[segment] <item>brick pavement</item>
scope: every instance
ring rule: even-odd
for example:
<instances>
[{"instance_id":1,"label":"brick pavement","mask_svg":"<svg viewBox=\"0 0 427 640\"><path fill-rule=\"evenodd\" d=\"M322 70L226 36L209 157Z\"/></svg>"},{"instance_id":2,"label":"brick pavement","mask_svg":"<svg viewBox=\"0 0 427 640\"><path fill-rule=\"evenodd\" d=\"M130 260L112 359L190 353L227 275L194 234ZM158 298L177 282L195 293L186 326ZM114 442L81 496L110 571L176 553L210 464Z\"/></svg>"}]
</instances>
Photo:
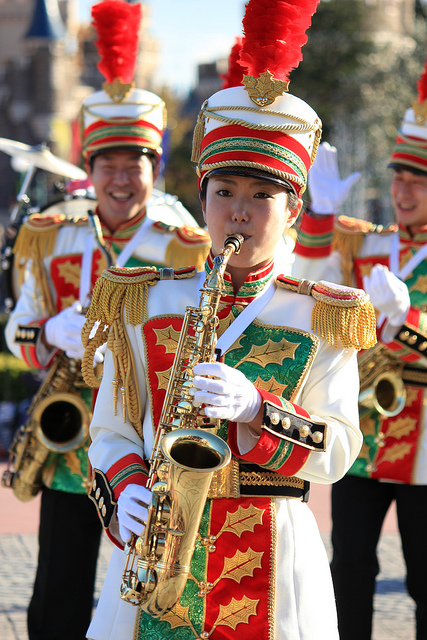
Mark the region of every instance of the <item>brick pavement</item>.
<instances>
[{"instance_id":1,"label":"brick pavement","mask_svg":"<svg viewBox=\"0 0 427 640\"><path fill-rule=\"evenodd\" d=\"M8 490L0 488L0 640L28 640L26 630L26 609L30 598L37 560L37 545L38 499L26 504L19 503ZM385 528L380 542L379 551L381 571L377 583L377 593L375 599L374 631L372 640L414 640L414 617L412 601L406 594L404 583L404 568L399 538L396 532L395 514L391 512L388 516ZM330 530L329 487L317 486L312 489L310 505L317 519L327 551L330 553ZM104 535L101 547L96 584L95 600L99 595L111 552L111 544ZM0 473L5 465L0 464Z\"/></svg>"}]
</instances>

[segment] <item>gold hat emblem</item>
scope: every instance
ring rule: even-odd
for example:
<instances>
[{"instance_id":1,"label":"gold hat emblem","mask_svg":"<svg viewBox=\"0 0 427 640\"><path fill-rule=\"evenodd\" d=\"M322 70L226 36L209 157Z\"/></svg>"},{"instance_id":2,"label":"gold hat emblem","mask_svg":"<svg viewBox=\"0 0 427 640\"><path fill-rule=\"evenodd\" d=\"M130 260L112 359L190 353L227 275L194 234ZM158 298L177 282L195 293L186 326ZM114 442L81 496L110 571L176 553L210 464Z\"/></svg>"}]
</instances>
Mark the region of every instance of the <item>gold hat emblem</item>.
<instances>
[{"instance_id":1,"label":"gold hat emblem","mask_svg":"<svg viewBox=\"0 0 427 640\"><path fill-rule=\"evenodd\" d=\"M270 72L268 71L262 73L257 77L244 75L242 81L251 100L258 106L263 107L272 104L276 98L288 91L289 82L285 82L280 80L276 80Z\"/></svg>"}]
</instances>

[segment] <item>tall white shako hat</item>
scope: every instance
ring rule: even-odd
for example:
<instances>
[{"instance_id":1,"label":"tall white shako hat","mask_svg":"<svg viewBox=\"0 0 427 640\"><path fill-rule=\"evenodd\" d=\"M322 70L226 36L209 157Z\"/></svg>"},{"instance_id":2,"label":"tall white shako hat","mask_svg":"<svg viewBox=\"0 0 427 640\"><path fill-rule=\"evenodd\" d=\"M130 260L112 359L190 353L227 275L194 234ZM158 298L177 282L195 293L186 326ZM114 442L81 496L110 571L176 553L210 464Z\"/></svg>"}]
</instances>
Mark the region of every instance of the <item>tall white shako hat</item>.
<instances>
[{"instance_id":1,"label":"tall white shako hat","mask_svg":"<svg viewBox=\"0 0 427 640\"><path fill-rule=\"evenodd\" d=\"M144 150L148 153L153 153L158 159L162 153L162 138L167 118L165 104L161 98L152 92L135 88L133 80L136 66L139 42L139 31L141 20L141 4L129 4L124 0L104 0L92 6L92 24L97 32L98 38L95 43L101 60L97 66L106 80L103 84L103 90L95 92L84 101L80 114L80 127L83 157L88 161L91 156L112 148Z\"/></svg>"},{"instance_id":2,"label":"tall white shako hat","mask_svg":"<svg viewBox=\"0 0 427 640\"><path fill-rule=\"evenodd\" d=\"M240 86L231 86L214 94L202 104L194 132L192 161L196 162L200 188L204 179L214 172L257 175L285 185L301 197L306 188L308 171L314 161L321 138L321 120L313 109L304 101L288 93L289 74L302 60L301 48L307 41L306 32L320 0L302 0L298 3L284 0L250 0L247 4L243 21L243 38L238 62L245 72Z\"/></svg>"},{"instance_id":3,"label":"tall white shako hat","mask_svg":"<svg viewBox=\"0 0 427 640\"><path fill-rule=\"evenodd\" d=\"M401 165L427 173L427 60L423 72L418 81L417 86L417 98L414 102L411 108L407 109L400 127L395 144L388 166L392 168Z\"/></svg>"}]
</instances>

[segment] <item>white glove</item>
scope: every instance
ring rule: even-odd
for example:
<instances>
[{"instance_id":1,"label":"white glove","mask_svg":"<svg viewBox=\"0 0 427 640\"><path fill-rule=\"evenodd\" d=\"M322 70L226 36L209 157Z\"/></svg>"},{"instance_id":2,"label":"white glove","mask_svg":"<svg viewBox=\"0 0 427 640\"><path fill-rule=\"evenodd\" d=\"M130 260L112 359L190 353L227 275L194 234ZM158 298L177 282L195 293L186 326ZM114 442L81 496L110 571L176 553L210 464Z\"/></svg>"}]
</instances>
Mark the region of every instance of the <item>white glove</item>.
<instances>
[{"instance_id":1,"label":"white glove","mask_svg":"<svg viewBox=\"0 0 427 640\"><path fill-rule=\"evenodd\" d=\"M124 543L130 539L132 532L139 537L143 533L148 516L148 506L151 500L151 492L143 486L132 484L126 486L118 498L117 507L117 514L119 526L119 534Z\"/></svg>"},{"instance_id":2,"label":"white glove","mask_svg":"<svg viewBox=\"0 0 427 640\"><path fill-rule=\"evenodd\" d=\"M81 360L84 352L84 348L81 339L81 332L86 319L82 312L82 308L79 302L74 302L72 306L62 311L58 314L47 321L44 326L45 336L46 341L51 345L60 349L69 357Z\"/></svg>"},{"instance_id":3,"label":"white glove","mask_svg":"<svg viewBox=\"0 0 427 640\"><path fill-rule=\"evenodd\" d=\"M363 284L365 291L369 294L372 303L375 308L386 316L389 323L395 327L400 327L406 319L411 304L407 286L398 278L385 266L381 264L376 264L372 269L370 275L363 277Z\"/></svg>"},{"instance_id":4,"label":"white glove","mask_svg":"<svg viewBox=\"0 0 427 640\"><path fill-rule=\"evenodd\" d=\"M211 418L227 419L236 422L247 423L252 421L256 416L261 406L262 398L255 386L249 381L243 373L222 363L216 362L212 363L202 363L195 366L193 370L195 375L193 382L195 388L194 397L195 406L203 404L207 405L204 409L205 414ZM210 378L204 376L214 376Z\"/></svg>"},{"instance_id":5,"label":"white glove","mask_svg":"<svg viewBox=\"0 0 427 640\"><path fill-rule=\"evenodd\" d=\"M347 197L352 187L360 177L360 172L353 173L343 180L340 177L338 167L337 149L326 142L323 142L318 149L315 161L308 173L308 183L311 200L311 210L315 213L321 215L329 215L337 213L340 206Z\"/></svg>"}]
</instances>

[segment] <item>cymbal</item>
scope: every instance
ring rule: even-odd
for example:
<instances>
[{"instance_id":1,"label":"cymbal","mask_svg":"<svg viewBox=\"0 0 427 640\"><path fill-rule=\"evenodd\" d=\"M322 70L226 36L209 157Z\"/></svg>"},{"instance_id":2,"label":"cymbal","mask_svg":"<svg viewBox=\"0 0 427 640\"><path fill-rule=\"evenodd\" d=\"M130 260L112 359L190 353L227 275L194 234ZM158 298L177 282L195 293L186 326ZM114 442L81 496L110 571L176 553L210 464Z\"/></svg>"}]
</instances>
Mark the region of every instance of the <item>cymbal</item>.
<instances>
[{"instance_id":1,"label":"cymbal","mask_svg":"<svg viewBox=\"0 0 427 640\"><path fill-rule=\"evenodd\" d=\"M42 145L36 146L31 146L12 140L4 138L0 138L0 150L12 156L20 159L28 164L52 173L72 179L80 180L84 180L87 176L86 172L69 162L59 158L52 154L48 148Z\"/></svg>"}]
</instances>

